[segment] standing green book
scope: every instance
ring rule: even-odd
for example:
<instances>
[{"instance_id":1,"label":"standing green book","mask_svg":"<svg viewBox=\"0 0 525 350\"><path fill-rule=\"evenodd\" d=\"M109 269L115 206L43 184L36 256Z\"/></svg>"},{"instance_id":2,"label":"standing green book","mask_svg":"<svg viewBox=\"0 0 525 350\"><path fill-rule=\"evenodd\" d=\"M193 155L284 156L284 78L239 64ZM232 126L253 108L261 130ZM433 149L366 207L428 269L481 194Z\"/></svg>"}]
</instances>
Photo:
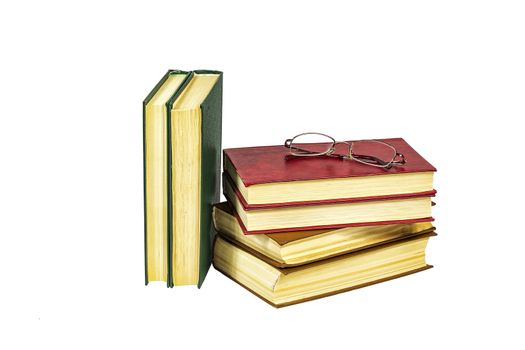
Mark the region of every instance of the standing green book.
<instances>
[{"instance_id":1,"label":"standing green book","mask_svg":"<svg viewBox=\"0 0 525 350\"><path fill-rule=\"evenodd\" d=\"M219 200L222 109L222 72L205 70L191 72L169 71L144 102L144 174L145 208L145 246L146 284L150 281L166 281L168 286L181 285L196 285L201 286L211 263L211 244L215 232L211 221L212 205Z\"/></svg>"}]
</instances>

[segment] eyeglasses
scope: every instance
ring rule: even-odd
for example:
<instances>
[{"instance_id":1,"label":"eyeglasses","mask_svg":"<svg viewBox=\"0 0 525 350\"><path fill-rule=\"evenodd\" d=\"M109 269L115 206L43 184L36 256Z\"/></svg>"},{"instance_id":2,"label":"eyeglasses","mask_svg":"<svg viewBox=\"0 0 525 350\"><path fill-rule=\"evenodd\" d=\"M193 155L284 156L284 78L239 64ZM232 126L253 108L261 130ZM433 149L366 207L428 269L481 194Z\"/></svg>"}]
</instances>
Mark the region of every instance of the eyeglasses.
<instances>
[{"instance_id":1,"label":"eyeglasses","mask_svg":"<svg viewBox=\"0 0 525 350\"><path fill-rule=\"evenodd\" d=\"M376 140L365 140L346 142L347 141L338 142L332 137L325 134L314 132L308 132L299 134L292 138L286 140L284 146L289 148L292 156L301 157L329 156L344 159L353 160L366 165L385 168L389 169L393 166L404 165L406 162L404 155L400 153L391 145L385 142ZM337 144L343 144L348 146L348 151L341 154L335 153Z\"/></svg>"}]
</instances>

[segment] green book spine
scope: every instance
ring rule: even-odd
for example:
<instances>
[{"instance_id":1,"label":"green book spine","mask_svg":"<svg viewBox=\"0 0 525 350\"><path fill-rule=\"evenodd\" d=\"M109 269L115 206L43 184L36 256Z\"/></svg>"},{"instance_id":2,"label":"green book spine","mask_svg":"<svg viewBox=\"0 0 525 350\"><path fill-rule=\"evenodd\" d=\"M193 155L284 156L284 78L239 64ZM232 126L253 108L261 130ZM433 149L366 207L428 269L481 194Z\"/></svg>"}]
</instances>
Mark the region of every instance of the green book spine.
<instances>
[{"instance_id":1,"label":"green book spine","mask_svg":"<svg viewBox=\"0 0 525 350\"><path fill-rule=\"evenodd\" d=\"M219 78L205 100L201 105L202 124L201 145L201 201L200 246L199 275L198 288L201 287L211 264L212 256L212 243L215 235L215 231L212 220L212 216L213 204L218 203L220 199L220 187L222 143L222 87L223 79L222 72L214 71L205 71L201 70L194 73L207 74L219 74Z\"/></svg>"}]
</instances>

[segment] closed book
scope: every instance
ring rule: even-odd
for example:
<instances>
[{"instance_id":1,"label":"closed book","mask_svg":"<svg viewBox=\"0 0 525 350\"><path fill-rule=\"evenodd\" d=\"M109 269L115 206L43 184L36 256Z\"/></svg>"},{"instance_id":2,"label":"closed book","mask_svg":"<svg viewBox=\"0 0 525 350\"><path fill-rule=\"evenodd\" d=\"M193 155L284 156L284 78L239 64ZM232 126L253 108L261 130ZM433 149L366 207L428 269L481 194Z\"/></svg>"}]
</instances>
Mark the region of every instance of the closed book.
<instances>
[{"instance_id":1,"label":"closed book","mask_svg":"<svg viewBox=\"0 0 525 350\"><path fill-rule=\"evenodd\" d=\"M161 281L168 282L168 258L170 251L168 244L168 183L167 179L168 169L168 162L167 151L168 147L167 128L167 103L175 95L179 94L184 88L190 76L190 72L175 70L169 70L154 87L143 102L143 154L144 188L144 237L145 259L145 280L147 285L150 281Z\"/></svg>"},{"instance_id":2,"label":"closed book","mask_svg":"<svg viewBox=\"0 0 525 350\"><path fill-rule=\"evenodd\" d=\"M272 265L247 251L235 243L224 238L219 234L215 239L213 264L215 268L271 305L277 307L287 306L367 286L426 270L432 266L427 264L425 260L425 250L429 237L435 233L427 233L390 243L359 251L291 268L280 268Z\"/></svg>"},{"instance_id":3,"label":"closed book","mask_svg":"<svg viewBox=\"0 0 525 350\"><path fill-rule=\"evenodd\" d=\"M384 197L378 198L334 200L320 203L314 202L275 205L263 204L248 206L240 192L228 174L223 175L223 188L224 194L235 210L235 214L245 234L260 234L278 232L321 229L330 229L355 226L386 225L391 224L407 224L419 222L429 222L434 220L431 216L432 197L435 192L410 194L388 199Z\"/></svg>"},{"instance_id":4,"label":"closed book","mask_svg":"<svg viewBox=\"0 0 525 350\"><path fill-rule=\"evenodd\" d=\"M205 70L189 72L179 88L175 90L164 103L164 113L159 112L157 119L164 121L164 127L155 124L156 131L145 136L145 156L146 240L146 284L149 280L151 269L149 265L152 261L149 255L151 251L149 236L162 237L163 247L156 250L166 256L165 268L167 285L171 287L175 285L194 285L201 286L211 263L211 246L214 234L213 224L211 220L212 204L219 200L220 186L221 129L222 119L222 72ZM152 167L158 168L157 177L152 177L148 169ZM148 121L152 118L145 113L145 129L149 130ZM158 201L150 202L149 197L156 197ZM148 110L149 101L145 101L145 110ZM157 215L150 215L153 211Z\"/></svg>"},{"instance_id":5,"label":"closed book","mask_svg":"<svg viewBox=\"0 0 525 350\"><path fill-rule=\"evenodd\" d=\"M319 203L339 200L381 198L393 198L409 194L429 195L435 192L433 188L433 175L436 169L418 153L402 138L393 138L378 140L388 143L405 156L407 163L389 169L371 166L350 160L324 156L314 157L290 157L290 150L283 145L224 149L224 170L230 177L248 206L270 204L268 205L303 204L310 202ZM348 145L337 143L335 153L343 154L348 151Z\"/></svg>"},{"instance_id":6,"label":"closed book","mask_svg":"<svg viewBox=\"0 0 525 350\"><path fill-rule=\"evenodd\" d=\"M254 235L245 235L234 214L233 210L228 203L224 202L214 205L213 218L215 227L224 239L234 242L248 252L275 267L291 267L305 264L365 249L425 233L433 232L435 228L428 222L405 224L347 227L337 229L311 230L285 232Z\"/></svg>"}]
</instances>

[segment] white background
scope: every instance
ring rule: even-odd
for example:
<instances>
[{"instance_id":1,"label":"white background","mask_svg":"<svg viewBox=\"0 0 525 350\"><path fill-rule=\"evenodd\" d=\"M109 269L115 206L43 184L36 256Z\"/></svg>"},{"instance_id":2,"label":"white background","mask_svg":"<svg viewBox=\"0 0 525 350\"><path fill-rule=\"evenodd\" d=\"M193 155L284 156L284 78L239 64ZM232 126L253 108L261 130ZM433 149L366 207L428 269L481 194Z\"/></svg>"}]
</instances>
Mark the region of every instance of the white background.
<instances>
[{"instance_id":1,"label":"white background","mask_svg":"<svg viewBox=\"0 0 525 350\"><path fill-rule=\"evenodd\" d=\"M522 3L506 1L370 1L341 5L331 1L286 3L267 1L256 4L210 1L89 2L83 3L49 1L4 1L0 6L0 94L2 102L0 132L0 235L0 348L184 348L193 346L236 349L311 348L347 347L394 349L462 347L523 348L524 301L523 272L523 176L524 146L522 121L525 111L525 13ZM318 130L340 139L403 137L439 169L434 183L438 192L434 214L439 234L428 245L428 261L436 268L406 278L283 309L272 308L212 269L200 291L196 287L165 288L163 284L143 285L142 130L142 101L168 68L223 70L224 78L223 147L276 144L302 131Z\"/></svg>"}]
</instances>

